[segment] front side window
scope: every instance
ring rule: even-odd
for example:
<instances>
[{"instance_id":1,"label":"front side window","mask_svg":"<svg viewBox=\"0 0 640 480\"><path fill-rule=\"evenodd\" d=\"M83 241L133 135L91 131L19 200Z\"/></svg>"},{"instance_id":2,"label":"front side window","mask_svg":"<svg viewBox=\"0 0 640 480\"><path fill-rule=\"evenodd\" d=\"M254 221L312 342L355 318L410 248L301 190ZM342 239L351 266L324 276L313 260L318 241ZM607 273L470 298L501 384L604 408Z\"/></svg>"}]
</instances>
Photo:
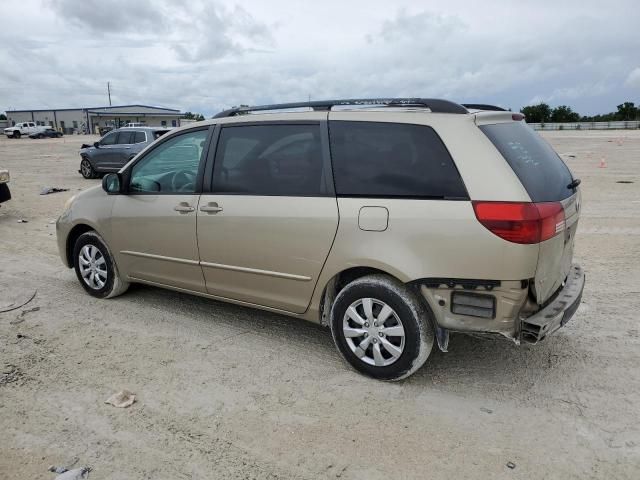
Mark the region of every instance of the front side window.
<instances>
[{"instance_id":1,"label":"front side window","mask_svg":"<svg viewBox=\"0 0 640 480\"><path fill-rule=\"evenodd\" d=\"M213 177L213 192L253 195L298 196L326 196L327 190L323 173L323 164L319 125L257 125L224 127L221 131L216 154Z\"/></svg>"},{"instance_id":2,"label":"front side window","mask_svg":"<svg viewBox=\"0 0 640 480\"><path fill-rule=\"evenodd\" d=\"M330 142L336 189L337 195L363 197L386 197L444 199L467 199L468 195L453 160L439 136L431 127L411 124L346 121L330 121Z\"/></svg>"},{"instance_id":3,"label":"front side window","mask_svg":"<svg viewBox=\"0 0 640 480\"><path fill-rule=\"evenodd\" d=\"M185 133L171 138L152 150L133 166L131 173L130 185L129 190L133 193L194 193L196 189L196 180L208 132L207 130L199 130Z\"/></svg>"},{"instance_id":4,"label":"front side window","mask_svg":"<svg viewBox=\"0 0 640 480\"><path fill-rule=\"evenodd\" d=\"M114 145L116 142L117 136L117 132L112 132L103 137L100 142L101 145Z\"/></svg>"}]
</instances>

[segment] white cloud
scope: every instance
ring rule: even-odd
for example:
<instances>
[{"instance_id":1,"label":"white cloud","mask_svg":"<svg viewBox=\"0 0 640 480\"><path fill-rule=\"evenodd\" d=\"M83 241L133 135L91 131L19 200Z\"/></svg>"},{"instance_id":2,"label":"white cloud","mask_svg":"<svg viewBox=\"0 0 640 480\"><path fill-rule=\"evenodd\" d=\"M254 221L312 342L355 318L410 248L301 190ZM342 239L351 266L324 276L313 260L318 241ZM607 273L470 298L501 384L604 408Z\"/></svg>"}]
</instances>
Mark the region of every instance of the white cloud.
<instances>
[{"instance_id":1,"label":"white cloud","mask_svg":"<svg viewBox=\"0 0 640 480\"><path fill-rule=\"evenodd\" d=\"M631 71L628 76L624 84L630 87L640 88L640 67L637 67Z\"/></svg>"},{"instance_id":2,"label":"white cloud","mask_svg":"<svg viewBox=\"0 0 640 480\"><path fill-rule=\"evenodd\" d=\"M3 10L3 29L0 33L0 63L3 67L3 80L0 84L0 109L98 105L106 103L106 81L112 81L114 102L159 104L209 114L238 103L266 103L335 97L390 96L442 96L458 101L492 102L518 109L533 99L568 104L583 114L609 111L624 100L635 101L640 80L640 66L629 74L630 66L637 65L640 37L636 34L638 18L635 0L622 0L607 4L586 0L519 2L500 0L482 3L462 0L432 0L423 6L410 0L326 0L319 2L239 0L235 3L197 0L177 4L173 1L87 0L21 0L21 10ZM615 28L616 36L597 36L592 33Z\"/></svg>"}]
</instances>

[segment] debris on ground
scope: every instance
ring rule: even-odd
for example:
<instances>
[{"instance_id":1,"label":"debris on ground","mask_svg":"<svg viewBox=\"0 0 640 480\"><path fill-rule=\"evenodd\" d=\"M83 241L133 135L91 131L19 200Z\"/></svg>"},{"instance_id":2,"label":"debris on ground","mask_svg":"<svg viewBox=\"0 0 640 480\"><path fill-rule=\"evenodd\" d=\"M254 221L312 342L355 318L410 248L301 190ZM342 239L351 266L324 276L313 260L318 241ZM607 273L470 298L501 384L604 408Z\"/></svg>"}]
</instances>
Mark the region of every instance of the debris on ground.
<instances>
[{"instance_id":1,"label":"debris on ground","mask_svg":"<svg viewBox=\"0 0 640 480\"><path fill-rule=\"evenodd\" d=\"M620 181L616 181L616 183L621 184L632 184L635 182L628 180L618 180Z\"/></svg>"},{"instance_id":2,"label":"debris on ground","mask_svg":"<svg viewBox=\"0 0 640 480\"><path fill-rule=\"evenodd\" d=\"M15 302L12 304L2 309L0 309L0 313L3 313L19 309L20 308L32 301L35 297L37 293L36 289L31 296L24 302L19 304L20 305L15 305Z\"/></svg>"},{"instance_id":3,"label":"debris on ground","mask_svg":"<svg viewBox=\"0 0 640 480\"><path fill-rule=\"evenodd\" d=\"M481 411L486 413L488 414L492 414L493 412L493 410L485 407L481 407L480 409Z\"/></svg>"},{"instance_id":4,"label":"debris on ground","mask_svg":"<svg viewBox=\"0 0 640 480\"><path fill-rule=\"evenodd\" d=\"M54 480L81 480L89 478L89 474L93 469L90 467L84 467L71 470L67 470L62 467L65 471L60 474L56 476ZM60 468L59 466L55 468ZM57 471L53 473L58 473Z\"/></svg>"},{"instance_id":5,"label":"debris on ground","mask_svg":"<svg viewBox=\"0 0 640 480\"><path fill-rule=\"evenodd\" d=\"M123 390L114 394L104 402L118 408L125 408L131 406L136 400L135 394L127 390Z\"/></svg>"},{"instance_id":6,"label":"debris on ground","mask_svg":"<svg viewBox=\"0 0 640 480\"><path fill-rule=\"evenodd\" d=\"M68 188L48 187L43 187L40 192L40 195L45 195L53 193L64 192L69 190Z\"/></svg>"},{"instance_id":7,"label":"debris on ground","mask_svg":"<svg viewBox=\"0 0 640 480\"><path fill-rule=\"evenodd\" d=\"M10 364L5 364L0 374L0 386L8 384L17 381L22 374L18 368L14 365Z\"/></svg>"},{"instance_id":8,"label":"debris on ground","mask_svg":"<svg viewBox=\"0 0 640 480\"><path fill-rule=\"evenodd\" d=\"M19 219L18 218L17 223L28 223L28 220L23 219Z\"/></svg>"},{"instance_id":9,"label":"debris on ground","mask_svg":"<svg viewBox=\"0 0 640 480\"><path fill-rule=\"evenodd\" d=\"M77 463L79 459L78 457L74 457L72 461L70 462L65 466L59 466L51 465L48 469L48 471L59 474L64 473L70 470Z\"/></svg>"},{"instance_id":10,"label":"debris on ground","mask_svg":"<svg viewBox=\"0 0 640 480\"><path fill-rule=\"evenodd\" d=\"M24 310L17 316L15 320L10 321L11 326L12 325L16 325L22 323L25 319L25 315L29 313L35 312L40 310L40 307L32 307L34 308Z\"/></svg>"},{"instance_id":11,"label":"debris on ground","mask_svg":"<svg viewBox=\"0 0 640 480\"><path fill-rule=\"evenodd\" d=\"M516 464L510 461L505 465L510 469L514 469L516 468Z\"/></svg>"}]
</instances>

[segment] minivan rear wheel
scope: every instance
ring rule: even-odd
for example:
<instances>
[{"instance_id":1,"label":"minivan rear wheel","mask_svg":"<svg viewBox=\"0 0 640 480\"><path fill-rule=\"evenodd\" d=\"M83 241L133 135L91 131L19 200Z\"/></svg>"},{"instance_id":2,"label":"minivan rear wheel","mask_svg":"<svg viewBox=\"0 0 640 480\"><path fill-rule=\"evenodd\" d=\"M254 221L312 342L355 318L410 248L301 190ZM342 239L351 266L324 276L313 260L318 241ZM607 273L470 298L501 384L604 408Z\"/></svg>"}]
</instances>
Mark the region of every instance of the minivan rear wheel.
<instances>
[{"instance_id":1,"label":"minivan rear wheel","mask_svg":"<svg viewBox=\"0 0 640 480\"><path fill-rule=\"evenodd\" d=\"M435 335L427 308L410 289L398 281L385 275L372 275L360 278L350 283L339 292L332 307L330 324L335 344L346 361L359 372L377 379L386 380L399 380L412 374L424 364L432 349Z\"/></svg>"}]
</instances>

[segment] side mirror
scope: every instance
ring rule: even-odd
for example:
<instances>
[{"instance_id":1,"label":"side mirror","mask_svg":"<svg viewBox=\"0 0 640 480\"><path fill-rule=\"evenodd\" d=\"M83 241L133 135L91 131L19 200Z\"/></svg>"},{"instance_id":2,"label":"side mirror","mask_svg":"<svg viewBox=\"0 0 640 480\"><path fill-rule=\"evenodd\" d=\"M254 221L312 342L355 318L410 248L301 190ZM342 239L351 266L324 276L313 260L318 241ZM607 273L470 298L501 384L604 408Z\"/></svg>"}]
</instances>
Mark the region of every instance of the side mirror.
<instances>
[{"instance_id":1,"label":"side mirror","mask_svg":"<svg viewBox=\"0 0 640 480\"><path fill-rule=\"evenodd\" d=\"M102 182L102 187L105 192L109 194L117 194L121 193L122 186L121 175L118 173L109 173L103 177Z\"/></svg>"},{"instance_id":2,"label":"side mirror","mask_svg":"<svg viewBox=\"0 0 640 480\"><path fill-rule=\"evenodd\" d=\"M93 146L96 148L99 148L100 147L100 143L98 142L94 142Z\"/></svg>"}]
</instances>

